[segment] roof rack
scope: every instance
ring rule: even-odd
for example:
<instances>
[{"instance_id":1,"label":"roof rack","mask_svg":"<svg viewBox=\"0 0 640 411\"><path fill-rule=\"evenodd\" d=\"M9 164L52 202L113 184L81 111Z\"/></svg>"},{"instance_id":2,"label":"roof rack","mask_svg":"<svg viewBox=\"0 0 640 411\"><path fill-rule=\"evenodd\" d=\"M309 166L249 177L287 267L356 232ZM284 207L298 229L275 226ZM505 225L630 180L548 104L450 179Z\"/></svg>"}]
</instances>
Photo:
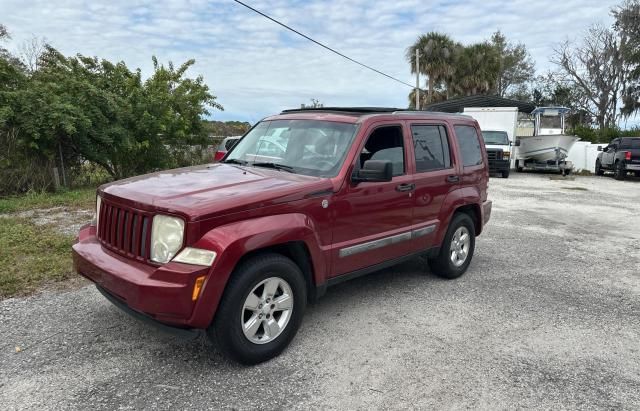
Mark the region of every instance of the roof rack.
<instances>
[{"instance_id":1,"label":"roof rack","mask_svg":"<svg viewBox=\"0 0 640 411\"><path fill-rule=\"evenodd\" d=\"M361 114L380 113L384 113L397 111L402 109L395 108L375 107L307 107L303 108L291 109L282 110L282 114L288 113L303 112L337 112L344 113Z\"/></svg>"},{"instance_id":2,"label":"roof rack","mask_svg":"<svg viewBox=\"0 0 640 411\"><path fill-rule=\"evenodd\" d=\"M377 114L408 115L435 115L443 117L453 117L458 118L463 117L467 118L471 116L460 113L450 113L438 111L417 110L382 107L312 107L308 108L303 108L282 110L281 114L286 114L310 112L331 113L336 113L345 115L358 116Z\"/></svg>"}]
</instances>

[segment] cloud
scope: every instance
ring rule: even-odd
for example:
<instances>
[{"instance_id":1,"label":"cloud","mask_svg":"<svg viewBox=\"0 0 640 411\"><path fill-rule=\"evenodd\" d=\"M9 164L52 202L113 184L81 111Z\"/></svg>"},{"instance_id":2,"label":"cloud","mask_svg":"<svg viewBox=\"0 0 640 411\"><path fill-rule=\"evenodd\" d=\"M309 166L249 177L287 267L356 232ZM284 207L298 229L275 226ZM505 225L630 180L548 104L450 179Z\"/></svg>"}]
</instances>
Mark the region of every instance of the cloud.
<instances>
[{"instance_id":1,"label":"cloud","mask_svg":"<svg viewBox=\"0 0 640 411\"><path fill-rule=\"evenodd\" d=\"M257 120L266 115L318 98L327 105L361 105L406 106L409 87L392 81L345 60L301 38L230 0L172 0L168 1L122 0L84 2L78 0L36 1L0 0L0 22L8 26L16 45L34 35L45 38L65 54L95 55L112 60L123 60L131 67L140 67L146 75L150 73L152 54L164 62L171 60L177 64L194 57L197 62L190 74L203 76L227 111L213 114L215 118ZM309 0L287 1L245 0L252 6L352 57L409 83L414 83L404 56L406 49L419 34L433 30L445 32L463 43L482 41L500 28L511 41L524 42L536 60L538 71L552 67L548 60L554 45L568 38L575 38L592 23L610 24L609 9L617 3L595 0L537 1L513 0L457 1L379 0Z\"/></svg>"}]
</instances>

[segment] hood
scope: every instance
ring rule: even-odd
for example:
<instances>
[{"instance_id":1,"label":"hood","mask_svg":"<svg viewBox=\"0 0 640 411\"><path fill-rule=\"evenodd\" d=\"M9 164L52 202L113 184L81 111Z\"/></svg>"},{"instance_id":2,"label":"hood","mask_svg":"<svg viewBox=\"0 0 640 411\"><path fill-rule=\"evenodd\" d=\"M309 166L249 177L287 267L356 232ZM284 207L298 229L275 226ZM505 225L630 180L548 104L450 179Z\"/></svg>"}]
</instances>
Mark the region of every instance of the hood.
<instances>
[{"instance_id":1,"label":"hood","mask_svg":"<svg viewBox=\"0 0 640 411\"><path fill-rule=\"evenodd\" d=\"M331 179L306 176L270 169L255 167L247 167L218 163L213 164L159 172L118 181L104 186L99 189L104 197L139 209L153 211L158 210L173 213L183 214L191 220L200 220L216 215L221 215L270 205L298 200L310 194L333 189Z\"/></svg>"}]
</instances>

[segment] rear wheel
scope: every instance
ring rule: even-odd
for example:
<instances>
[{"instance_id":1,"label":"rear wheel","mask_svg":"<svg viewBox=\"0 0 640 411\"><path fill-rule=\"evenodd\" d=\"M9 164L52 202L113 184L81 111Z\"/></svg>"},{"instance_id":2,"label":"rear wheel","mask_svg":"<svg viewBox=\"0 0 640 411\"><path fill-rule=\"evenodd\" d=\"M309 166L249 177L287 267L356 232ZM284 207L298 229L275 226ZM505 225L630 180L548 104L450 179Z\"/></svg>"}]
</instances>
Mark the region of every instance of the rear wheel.
<instances>
[{"instance_id":1,"label":"rear wheel","mask_svg":"<svg viewBox=\"0 0 640 411\"><path fill-rule=\"evenodd\" d=\"M265 254L248 259L236 268L228 284L213 323L206 332L214 339L223 353L234 360L247 365L259 363L270 359L281 353L294 337L300 325L306 303L306 284L299 268L293 261L279 254Z\"/></svg>"},{"instance_id":2,"label":"rear wheel","mask_svg":"<svg viewBox=\"0 0 640 411\"><path fill-rule=\"evenodd\" d=\"M604 175L604 171L602 168L601 162L598 160L596 160L595 167L595 174L599 176L600 176Z\"/></svg>"},{"instance_id":3,"label":"rear wheel","mask_svg":"<svg viewBox=\"0 0 640 411\"><path fill-rule=\"evenodd\" d=\"M626 176L626 171L623 162L619 161L615 163L614 170L614 178L617 180L624 180Z\"/></svg>"},{"instance_id":4,"label":"rear wheel","mask_svg":"<svg viewBox=\"0 0 640 411\"><path fill-rule=\"evenodd\" d=\"M472 258L475 246L475 229L473 221L469 215L465 213L456 213L452 219L440 249L438 256L428 260L430 266L434 274L444 278L451 279L457 278L464 274L468 267Z\"/></svg>"}]
</instances>

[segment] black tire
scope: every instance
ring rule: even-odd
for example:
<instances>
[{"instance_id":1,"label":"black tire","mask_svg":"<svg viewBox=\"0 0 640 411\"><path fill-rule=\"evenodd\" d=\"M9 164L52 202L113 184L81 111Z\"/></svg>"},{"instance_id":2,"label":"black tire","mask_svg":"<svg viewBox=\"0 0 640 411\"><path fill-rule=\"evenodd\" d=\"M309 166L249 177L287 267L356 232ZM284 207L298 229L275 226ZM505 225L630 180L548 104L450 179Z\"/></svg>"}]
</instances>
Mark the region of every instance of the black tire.
<instances>
[{"instance_id":1,"label":"black tire","mask_svg":"<svg viewBox=\"0 0 640 411\"><path fill-rule=\"evenodd\" d=\"M240 264L233 272L227 286L212 325L207 329L207 333L217 344L223 354L240 363L250 365L266 361L278 355L286 348L297 332L302 320L307 300L307 293L306 284L301 270L292 260L279 254L270 253L256 256L249 259ZM288 321L280 333L272 341L261 344L250 341L244 334L242 324L242 317L245 313L244 306L245 301L254 288L263 281L273 277L277 277L285 281L290 288L293 296L293 302L291 314Z\"/></svg>"},{"instance_id":2,"label":"black tire","mask_svg":"<svg viewBox=\"0 0 640 411\"><path fill-rule=\"evenodd\" d=\"M520 164L519 160L516 160L515 165L516 171L519 172L523 172L523 167L520 166Z\"/></svg>"},{"instance_id":3,"label":"black tire","mask_svg":"<svg viewBox=\"0 0 640 411\"><path fill-rule=\"evenodd\" d=\"M626 176L626 171L623 162L619 161L615 163L614 168L614 178L617 180L624 180Z\"/></svg>"},{"instance_id":4,"label":"black tire","mask_svg":"<svg viewBox=\"0 0 640 411\"><path fill-rule=\"evenodd\" d=\"M502 178L508 178L510 173L510 170L504 170L506 171L502 171L501 174Z\"/></svg>"},{"instance_id":5,"label":"black tire","mask_svg":"<svg viewBox=\"0 0 640 411\"><path fill-rule=\"evenodd\" d=\"M595 174L599 176L603 176L604 175L604 171L602 168L601 162L598 160L596 160L595 167Z\"/></svg>"},{"instance_id":6,"label":"black tire","mask_svg":"<svg viewBox=\"0 0 640 411\"><path fill-rule=\"evenodd\" d=\"M450 279L454 279L459 277L465 273L472 259L475 247L475 229L473 220L467 213L455 213L451 221L437 257L428 259L429 266L434 274L443 278ZM458 266L454 264L451 257L452 253L452 241L455 233L460 227L465 227L468 232L470 241L466 258L462 264Z\"/></svg>"}]
</instances>

